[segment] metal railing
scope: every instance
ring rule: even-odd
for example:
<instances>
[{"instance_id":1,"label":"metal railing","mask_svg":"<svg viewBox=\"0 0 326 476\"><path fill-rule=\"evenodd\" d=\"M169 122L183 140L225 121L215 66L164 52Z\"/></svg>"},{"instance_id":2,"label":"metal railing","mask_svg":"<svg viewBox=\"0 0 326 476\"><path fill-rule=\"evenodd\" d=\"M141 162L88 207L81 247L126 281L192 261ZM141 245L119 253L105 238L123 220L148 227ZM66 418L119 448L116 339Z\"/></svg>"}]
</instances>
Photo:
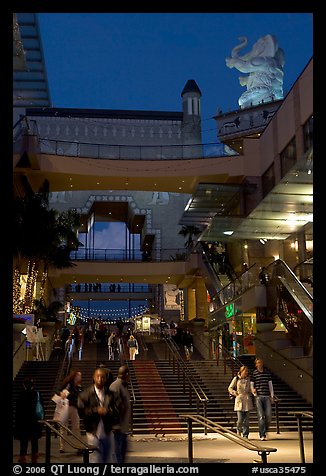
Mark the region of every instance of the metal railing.
<instances>
[{"instance_id":1,"label":"metal railing","mask_svg":"<svg viewBox=\"0 0 326 476\"><path fill-rule=\"evenodd\" d=\"M81 452L83 456L83 460L84 464L89 464L89 453L90 453L96 450L96 446L89 445L80 437L75 434L66 426L59 422L55 420L41 420L40 422L45 428L45 435L46 439L45 446L45 463L51 463L51 434L53 433L61 438L68 444L75 449ZM61 430L66 431L74 441L72 441L66 437Z\"/></svg>"},{"instance_id":2,"label":"metal railing","mask_svg":"<svg viewBox=\"0 0 326 476\"><path fill-rule=\"evenodd\" d=\"M205 418L207 417L207 405L209 400L206 394L198 382L199 381L194 381L193 377L191 374L190 370L181 355L179 349L171 337L164 336L164 340L166 344L166 355L168 359L170 364L172 363L172 369L173 373L177 372L179 383L182 379L183 390L185 394L188 388L189 396L189 406L192 407L193 403L193 396L196 400L196 405L197 413L200 413L200 406L202 406L202 411ZM207 430L205 428L205 435Z\"/></svg>"},{"instance_id":3,"label":"metal railing","mask_svg":"<svg viewBox=\"0 0 326 476\"><path fill-rule=\"evenodd\" d=\"M119 160L161 160L200 159L221 157L240 154L234 153L231 154L225 151L225 145L219 142L202 144L200 143L188 144L142 145L112 144L86 143L80 142L39 138L39 143L40 153L60 156L75 157L86 157L96 159Z\"/></svg>"},{"instance_id":4,"label":"metal railing","mask_svg":"<svg viewBox=\"0 0 326 476\"><path fill-rule=\"evenodd\" d=\"M252 441L244 438L218 424L207 418L200 415L186 414L180 414L179 416L184 418L187 420L188 430L188 462L193 464L193 438L192 423L195 422L203 425L205 434L206 435L208 429L226 438L234 443L246 448L251 451L256 451L261 458L261 463L267 463L267 456L272 452L276 452L278 448L271 447L267 447L258 445Z\"/></svg>"},{"instance_id":5,"label":"metal railing","mask_svg":"<svg viewBox=\"0 0 326 476\"><path fill-rule=\"evenodd\" d=\"M15 135L32 135L37 137L39 152L43 154L72 157L87 157L97 159L124 160L167 160L192 159L200 159L222 157L234 155L240 155L234 151L226 151L226 147L222 142L179 144L143 145L136 145L86 142L63 140L45 138L40 136L36 120L23 116L14 126Z\"/></svg>"},{"instance_id":6,"label":"metal railing","mask_svg":"<svg viewBox=\"0 0 326 476\"><path fill-rule=\"evenodd\" d=\"M105 249L85 248L81 248L70 253L70 259L74 261L80 260L89 261L102 261L123 262L127 261L146 262L177 261L184 262L189 254L185 248L169 249L152 249L150 256L144 256L142 250L118 249Z\"/></svg>"},{"instance_id":7,"label":"metal railing","mask_svg":"<svg viewBox=\"0 0 326 476\"><path fill-rule=\"evenodd\" d=\"M302 417L305 416L311 419L313 419L313 413L308 411L290 411L292 412L288 412L288 414L295 415L297 418L298 430L299 442L300 454L301 462L305 464L305 453L304 449L303 432L302 421Z\"/></svg>"}]
</instances>

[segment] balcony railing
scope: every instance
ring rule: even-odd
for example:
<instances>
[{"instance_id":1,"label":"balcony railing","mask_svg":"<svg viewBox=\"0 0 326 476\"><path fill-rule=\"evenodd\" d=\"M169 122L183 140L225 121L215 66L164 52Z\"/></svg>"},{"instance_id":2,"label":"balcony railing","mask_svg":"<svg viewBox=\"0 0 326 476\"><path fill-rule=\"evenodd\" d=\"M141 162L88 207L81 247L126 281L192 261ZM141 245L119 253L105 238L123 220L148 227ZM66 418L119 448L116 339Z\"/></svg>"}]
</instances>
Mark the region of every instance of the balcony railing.
<instances>
[{"instance_id":1,"label":"balcony railing","mask_svg":"<svg viewBox=\"0 0 326 476\"><path fill-rule=\"evenodd\" d=\"M185 261L185 260L189 251L184 248L174 249L164 249L152 250L150 253L139 250L113 249L104 249L82 248L75 251L71 252L70 256L71 260L75 261L79 260L98 261L140 262L151 261L157 262L166 261Z\"/></svg>"}]
</instances>

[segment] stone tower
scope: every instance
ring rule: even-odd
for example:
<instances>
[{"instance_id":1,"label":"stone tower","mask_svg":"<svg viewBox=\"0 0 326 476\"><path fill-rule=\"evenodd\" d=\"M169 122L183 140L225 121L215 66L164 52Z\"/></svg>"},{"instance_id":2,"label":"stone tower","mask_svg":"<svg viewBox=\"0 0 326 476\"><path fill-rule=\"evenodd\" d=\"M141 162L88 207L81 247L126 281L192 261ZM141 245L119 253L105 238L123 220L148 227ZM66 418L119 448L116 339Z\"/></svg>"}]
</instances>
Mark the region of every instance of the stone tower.
<instances>
[{"instance_id":1,"label":"stone tower","mask_svg":"<svg viewBox=\"0 0 326 476\"><path fill-rule=\"evenodd\" d=\"M201 144L202 140L201 127L201 109L200 104L201 92L195 80L192 79L188 80L181 93L183 110L183 136L185 144Z\"/></svg>"}]
</instances>

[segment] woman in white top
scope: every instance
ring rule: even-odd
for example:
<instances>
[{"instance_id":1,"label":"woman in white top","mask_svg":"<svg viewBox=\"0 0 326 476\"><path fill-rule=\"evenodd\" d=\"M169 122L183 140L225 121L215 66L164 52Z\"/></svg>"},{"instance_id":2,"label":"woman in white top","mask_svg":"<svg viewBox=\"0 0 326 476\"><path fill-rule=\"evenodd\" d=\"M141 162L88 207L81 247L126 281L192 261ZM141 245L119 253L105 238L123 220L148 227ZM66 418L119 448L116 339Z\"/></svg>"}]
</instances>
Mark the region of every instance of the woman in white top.
<instances>
[{"instance_id":1,"label":"woman in white top","mask_svg":"<svg viewBox=\"0 0 326 476\"><path fill-rule=\"evenodd\" d=\"M129 349L129 354L130 360L135 360L135 357L138 352L138 343L134 336L131 333L130 337L127 342L127 345Z\"/></svg>"},{"instance_id":2,"label":"woman in white top","mask_svg":"<svg viewBox=\"0 0 326 476\"><path fill-rule=\"evenodd\" d=\"M238 373L232 380L228 388L229 394L235 396L234 409L237 413L237 435L245 437L243 438L248 438L249 434L249 413L253 408L251 388L249 374L249 370L247 366L241 366Z\"/></svg>"}]
</instances>

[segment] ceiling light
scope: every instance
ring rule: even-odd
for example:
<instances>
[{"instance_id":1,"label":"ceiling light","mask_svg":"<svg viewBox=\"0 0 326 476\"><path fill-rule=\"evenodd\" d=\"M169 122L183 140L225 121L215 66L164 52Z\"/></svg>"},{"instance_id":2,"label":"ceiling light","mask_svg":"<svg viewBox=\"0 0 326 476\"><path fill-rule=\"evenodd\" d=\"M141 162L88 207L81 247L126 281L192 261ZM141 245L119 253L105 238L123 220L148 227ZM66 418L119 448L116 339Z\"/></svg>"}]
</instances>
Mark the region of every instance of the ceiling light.
<instances>
[{"instance_id":1,"label":"ceiling light","mask_svg":"<svg viewBox=\"0 0 326 476\"><path fill-rule=\"evenodd\" d=\"M233 235L234 231L230 231L232 230L228 231L224 231L223 234L231 236Z\"/></svg>"}]
</instances>

